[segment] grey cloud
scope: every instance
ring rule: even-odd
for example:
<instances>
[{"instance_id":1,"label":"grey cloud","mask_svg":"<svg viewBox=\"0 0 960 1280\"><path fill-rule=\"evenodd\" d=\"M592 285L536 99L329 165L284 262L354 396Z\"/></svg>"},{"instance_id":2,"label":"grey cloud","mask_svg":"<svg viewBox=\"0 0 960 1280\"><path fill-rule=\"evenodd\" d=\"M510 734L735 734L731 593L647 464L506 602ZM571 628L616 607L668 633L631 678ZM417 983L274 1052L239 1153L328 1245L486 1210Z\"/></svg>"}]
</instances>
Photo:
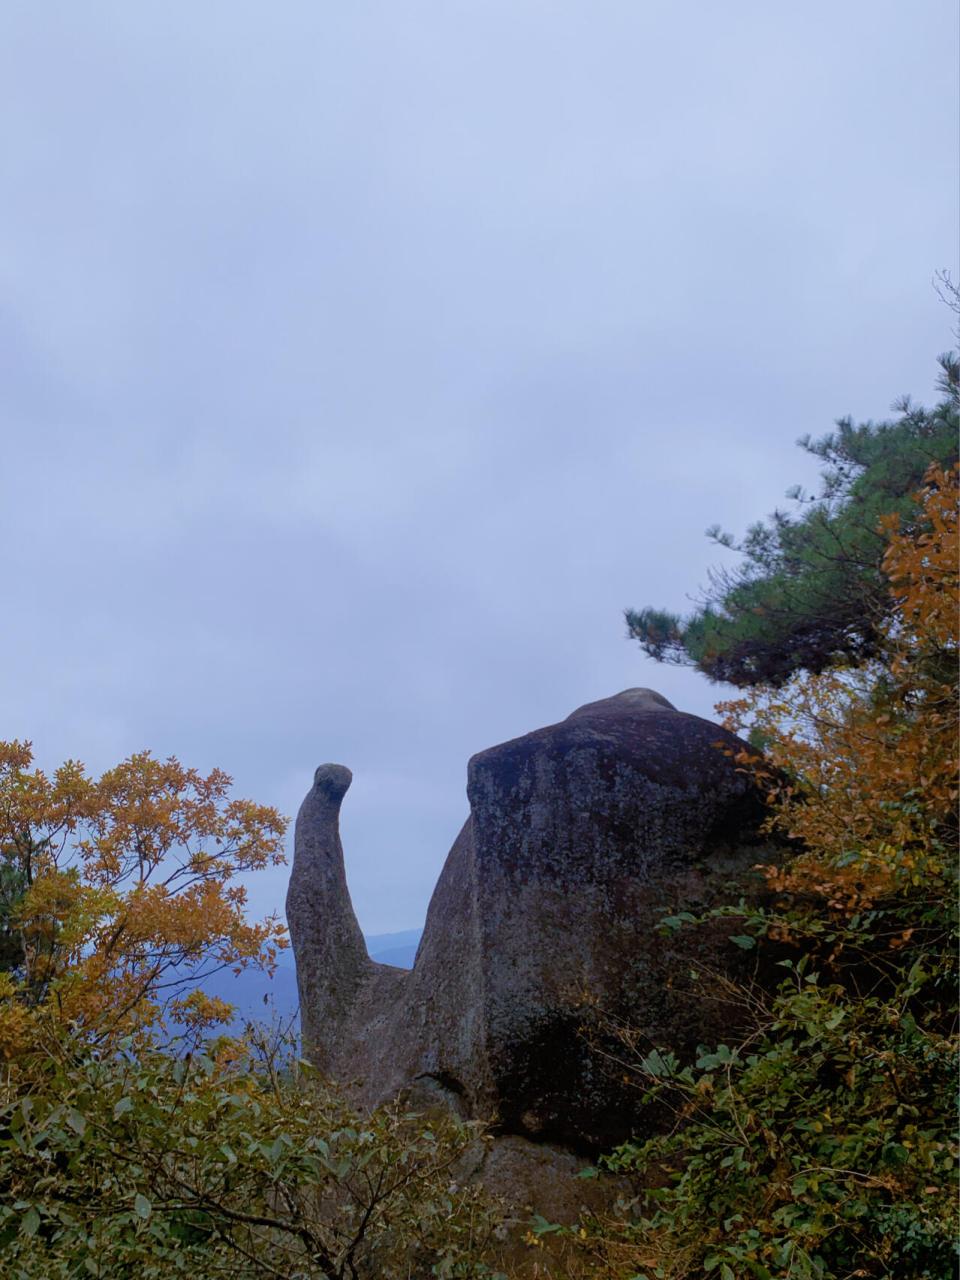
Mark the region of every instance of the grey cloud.
<instances>
[{"instance_id":1,"label":"grey cloud","mask_svg":"<svg viewBox=\"0 0 960 1280\"><path fill-rule=\"evenodd\" d=\"M902 391L928 397L949 321L927 282L955 253L955 134L945 105L955 93L953 6L736 4L479 2L275 6L223 3L8 5L0 22L0 369L8 612L27 622L3 629L4 736L32 736L45 762L76 754L98 768L141 746L234 772L239 790L293 811L320 759L343 759L357 776L343 813L349 870L363 927L380 932L418 924L438 868L465 810L465 761L471 753L628 685L651 684L684 708L707 714L719 693L688 672L653 667L623 638L622 607L651 601L682 608L715 557L701 531L714 520L739 529L815 472L792 442L843 413L879 417ZM279 907L285 885L280 871L250 883L256 910Z\"/></svg>"}]
</instances>

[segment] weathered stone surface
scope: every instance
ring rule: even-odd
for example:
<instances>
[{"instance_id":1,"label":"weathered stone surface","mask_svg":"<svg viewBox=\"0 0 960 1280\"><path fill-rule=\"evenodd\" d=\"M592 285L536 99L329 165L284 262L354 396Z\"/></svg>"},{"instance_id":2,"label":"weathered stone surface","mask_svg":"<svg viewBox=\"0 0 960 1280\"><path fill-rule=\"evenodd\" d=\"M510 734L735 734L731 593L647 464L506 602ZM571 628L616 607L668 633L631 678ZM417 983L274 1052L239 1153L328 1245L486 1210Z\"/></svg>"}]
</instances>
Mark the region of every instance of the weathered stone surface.
<instances>
[{"instance_id":1,"label":"weathered stone surface","mask_svg":"<svg viewBox=\"0 0 960 1280\"><path fill-rule=\"evenodd\" d=\"M412 972L375 964L367 958L347 892L337 824L339 805L351 777L341 766L322 766L298 817L295 856L287 906L298 971L305 1050L328 1073L352 1085L360 1099L370 1104L404 1091L417 1104L443 1103L467 1115L496 1119L503 1132L579 1150L603 1148L645 1125L634 1093L625 1091L580 1034L593 1002L637 1028L652 1043L685 1053L721 1033L730 1010L692 995L684 979L692 963L723 969L731 960L723 929L665 940L655 929L664 913L709 903L720 885L755 862L762 806L749 780L720 748L744 745L716 724L682 713L650 690L631 690L581 708L563 721L476 755L467 767L470 816L448 856L429 908L423 939Z\"/></svg>"}]
</instances>

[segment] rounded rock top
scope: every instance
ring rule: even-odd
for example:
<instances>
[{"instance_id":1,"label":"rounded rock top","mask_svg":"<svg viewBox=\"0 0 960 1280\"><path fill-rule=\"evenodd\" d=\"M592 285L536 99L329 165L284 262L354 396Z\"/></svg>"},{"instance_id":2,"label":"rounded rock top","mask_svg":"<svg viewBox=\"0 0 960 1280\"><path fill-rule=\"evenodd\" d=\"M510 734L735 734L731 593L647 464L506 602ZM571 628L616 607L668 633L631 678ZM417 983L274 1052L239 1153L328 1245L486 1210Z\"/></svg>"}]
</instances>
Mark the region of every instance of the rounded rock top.
<instances>
[{"instance_id":1,"label":"rounded rock top","mask_svg":"<svg viewBox=\"0 0 960 1280\"><path fill-rule=\"evenodd\" d=\"M352 782L353 775L350 769L345 766L335 763L325 763L317 767L314 774L314 789L335 800L342 799Z\"/></svg>"},{"instance_id":2,"label":"rounded rock top","mask_svg":"<svg viewBox=\"0 0 960 1280\"><path fill-rule=\"evenodd\" d=\"M571 720L604 712L626 711L631 713L638 712L653 712L668 711L676 713L678 709L662 695L654 690L644 687L636 687L624 690L613 696L586 704L570 714L566 719Z\"/></svg>"}]
</instances>

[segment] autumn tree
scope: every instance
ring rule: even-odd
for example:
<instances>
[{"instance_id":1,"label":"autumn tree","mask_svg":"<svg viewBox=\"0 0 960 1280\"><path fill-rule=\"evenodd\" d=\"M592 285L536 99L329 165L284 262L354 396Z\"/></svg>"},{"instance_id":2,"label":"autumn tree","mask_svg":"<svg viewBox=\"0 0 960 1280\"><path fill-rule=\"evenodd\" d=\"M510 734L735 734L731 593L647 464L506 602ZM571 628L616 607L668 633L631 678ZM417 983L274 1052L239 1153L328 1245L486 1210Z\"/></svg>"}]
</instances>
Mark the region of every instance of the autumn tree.
<instances>
[{"instance_id":1,"label":"autumn tree","mask_svg":"<svg viewBox=\"0 0 960 1280\"><path fill-rule=\"evenodd\" d=\"M929 467L913 511L901 517L888 513L879 524L886 545L881 563L889 597L886 622L876 635L877 659L852 671L839 665L818 675L800 673L778 690L755 689L744 698L720 704L729 727L750 732L764 745L765 775L774 812L773 822L809 850L791 865L791 883L797 885L803 867L859 908L872 897L909 885L934 883L951 866L955 849L958 778L957 734L958 468Z\"/></svg>"},{"instance_id":2,"label":"autumn tree","mask_svg":"<svg viewBox=\"0 0 960 1280\"><path fill-rule=\"evenodd\" d=\"M45 1026L67 1024L100 1046L131 1034L146 1034L170 1011L198 1025L221 1018L225 1011L202 996L202 980L217 968L273 964L278 948L286 945L283 927L276 916L254 924L245 915L246 893L237 876L283 861L282 840L286 822L275 809L230 797L231 778L218 769L205 776L172 758L162 761L143 751L95 779L78 762L66 762L51 776L34 767L30 743L0 743L0 1054L10 1060L25 1052Z\"/></svg>"},{"instance_id":3,"label":"autumn tree","mask_svg":"<svg viewBox=\"0 0 960 1280\"><path fill-rule=\"evenodd\" d=\"M207 775L141 752L96 779L70 761L49 777L34 766L29 743L0 745L0 1252L3 1274L22 1280L191 1276L191 1280L385 1280L419 1274L467 1278L493 1275L481 1257L498 1217L475 1184L461 1186L452 1169L481 1140L476 1128L442 1117L427 1119L393 1105L362 1116L287 1045L250 1026L238 1038L217 1033L232 1011L203 992L203 979L220 967L271 966L286 939L278 918L248 922L240 875L280 862L285 821L274 809L230 796L231 779L219 769Z\"/></svg>"}]
</instances>

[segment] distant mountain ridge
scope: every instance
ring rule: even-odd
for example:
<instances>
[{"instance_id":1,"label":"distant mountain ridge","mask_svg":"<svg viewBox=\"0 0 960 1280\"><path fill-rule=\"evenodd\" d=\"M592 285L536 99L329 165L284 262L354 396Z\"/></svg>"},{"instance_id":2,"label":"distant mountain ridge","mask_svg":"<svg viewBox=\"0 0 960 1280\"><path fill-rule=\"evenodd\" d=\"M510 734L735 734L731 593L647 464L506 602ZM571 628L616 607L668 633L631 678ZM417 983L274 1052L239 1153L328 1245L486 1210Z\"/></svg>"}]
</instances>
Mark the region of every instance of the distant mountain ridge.
<instances>
[{"instance_id":1,"label":"distant mountain ridge","mask_svg":"<svg viewBox=\"0 0 960 1280\"><path fill-rule=\"evenodd\" d=\"M277 1022L285 1026L296 1019L299 1002L293 953L289 949L280 953L277 966L272 978L262 971L252 968L245 969L238 975L227 969L208 978L201 984L205 992L228 1002L235 1007L236 1014L230 1030L239 1030L244 1022L254 1020L269 1023ZM372 960L401 968L412 968L423 929L418 928L390 933L363 936Z\"/></svg>"},{"instance_id":2,"label":"distant mountain ridge","mask_svg":"<svg viewBox=\"0 0 960 1280\"><path fill-rule=\"evenodd\" d=\"M370 957L377 962L391 965L402 968L412 968L422 933L422 928L378 935L364 935Z\"/></svg>"}]
</instances>

